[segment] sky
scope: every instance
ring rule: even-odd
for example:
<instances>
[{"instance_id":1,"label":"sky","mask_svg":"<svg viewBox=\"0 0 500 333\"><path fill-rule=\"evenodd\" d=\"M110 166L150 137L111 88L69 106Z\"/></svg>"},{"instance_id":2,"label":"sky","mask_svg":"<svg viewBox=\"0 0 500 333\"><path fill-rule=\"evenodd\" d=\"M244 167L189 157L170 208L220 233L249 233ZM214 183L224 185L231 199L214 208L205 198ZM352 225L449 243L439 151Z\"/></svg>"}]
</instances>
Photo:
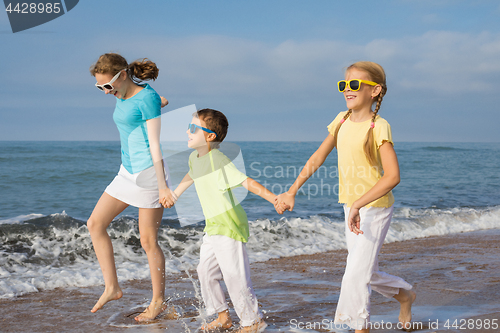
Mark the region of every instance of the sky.
<instances>
[{"instance_id":1,"label":"sky","mask_svg":"<svg viewBox=\"0 0 500 333\"><path fill-rule=\"evenodd\" d=\"M346 107L343 95L337 91L336 82L344 78L345 68L358 60L369 60L381 64L386 71L388 90L379 113L391 124L394 141L443 142L500 142L500 81L500 1L424 0L343 1L329 0L256 0L248 1L196 0L83 0L70 11L55 20L22 32L12 33L6 11L0 12L0 140L120 140L112 116L115 100L94 87L95 78L90 75L89 68L102 53L118 52L130 62L147 56L161 69L158 79L150 84L160 94L169 100L168 111L194 104L199 108L214 108L225 113L230 123L227 141L322 141L328 134L326 127Z\"/></svg>"}]
</instances>

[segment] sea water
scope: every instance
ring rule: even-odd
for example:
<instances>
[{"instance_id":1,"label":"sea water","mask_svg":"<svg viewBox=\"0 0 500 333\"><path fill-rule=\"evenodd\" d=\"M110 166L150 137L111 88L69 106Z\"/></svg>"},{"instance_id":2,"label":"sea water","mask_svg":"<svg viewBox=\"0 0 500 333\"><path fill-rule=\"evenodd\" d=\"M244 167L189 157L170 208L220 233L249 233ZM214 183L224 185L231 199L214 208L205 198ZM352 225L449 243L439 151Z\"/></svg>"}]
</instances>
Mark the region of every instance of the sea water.
<instances>
[{"instance_id":1,"label":"sea water","mask_svg":"<svg viewBox=\"0 0 500 333\"><path fill-rule=\"evenodd\" d=\"M0 142L0 297L5 298L59 287L90 286L103 284L102 276L85 223L101 194L117 173L120 165L120 142ZM500 177L497 169L500 164L500 143L397 143L395 147L401 170L401 183L394 189L395 213L386 241L391 242L423 237L486 229L500 229ZM307 182L297 196L294 211L278 215L271 204L256 195L248 194L242 204L248 215L251 235L247 246L251 262L286 256L315 253L345 248L342 206L338 202L338 174L335 150L328 158L321 169ZM235 142L241 151L246 174L276 193L284 191L291 185L309 157L319 146L321 142ZM113 242L119 281L150 278L147 259L141 247L137 222L138 212L136 208L128 208L113 221L108 230ZM203 222L182 226L174 209L167 209L159 233L159 243L166 255L166 273L171 274L196 267L203 230ZM172 156L184 151L190 153L186 143L163 143L165 156ZM173 169L171 173L182 175L185 169Z\"/></svg>"}]
</instances>

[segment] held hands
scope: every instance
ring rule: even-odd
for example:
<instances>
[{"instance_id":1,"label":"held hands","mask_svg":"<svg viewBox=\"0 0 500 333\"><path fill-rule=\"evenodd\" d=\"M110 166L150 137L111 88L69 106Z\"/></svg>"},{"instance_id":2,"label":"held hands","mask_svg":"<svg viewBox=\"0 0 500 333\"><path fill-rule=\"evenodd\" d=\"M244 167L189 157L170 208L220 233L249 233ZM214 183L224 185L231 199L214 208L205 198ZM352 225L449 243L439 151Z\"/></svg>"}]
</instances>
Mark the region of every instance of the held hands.
<instances>
[{"instance_id":1,"label":"held hands","mask_svg":"<svg viewBox=\"0 0 500 333\"><path fill-rule=\"evenodd\" d=\"M292 211L294 207L295 199L295 195L291 194L287 192L285 192L275 197L274 205L276 210L279 215L283 214L287 210ZM359 208L351 207L348 218L348 224L349 230L357 235L364 233L360 228L360 224L361 220L360 219Z\"/></svg>"},{"instance_id":2,"label":"held hands","mask_svg":"<svg viewBox=\"0 0 500 333\"><path fill-rule=\"evenodd\" d=\"M282 214L287 210L292 211L294 207L295 199L295 195L285 192L281 194L277 196L276 196L274 204L276 210L278 214Z\"/></svg>"},{"instance_id":3,"label":"held hands","mask_svg":"<svg viewBox=\"0 0 500 333\"><path fill-rule=\"evenodd\" d=\"M357 208L351 207L349 213L348 220L348 224L349 230L357 235L362 234L363 234L363 231L361 231L360 226L360 220L359 209Z\"/></svg>"},{"instance_id":4,"label":"held hands","mask_svg":"<svg viewBox=\"0 0 500 333\"><path fill-rule=\"evenodd\" d=\"M168 188L164 189L160 189L159 192L159 197L160 197L159 201L161 205L165 208L169 208L173 207L175 203L178 199L177 195L171 190Z\"/></svg>"}]
</instances>

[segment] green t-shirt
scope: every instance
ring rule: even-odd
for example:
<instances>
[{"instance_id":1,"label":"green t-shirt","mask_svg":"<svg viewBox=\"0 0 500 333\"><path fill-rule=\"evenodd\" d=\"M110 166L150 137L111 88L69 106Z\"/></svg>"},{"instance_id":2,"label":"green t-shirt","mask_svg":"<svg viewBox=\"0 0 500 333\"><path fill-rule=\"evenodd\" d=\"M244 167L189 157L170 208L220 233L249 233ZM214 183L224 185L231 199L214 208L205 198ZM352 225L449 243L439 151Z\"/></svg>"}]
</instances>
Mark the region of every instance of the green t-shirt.
<instances>
[{"instance_id":1,"label":"green t-shirt","mask_svg":"<svg viewBox=\"0 0 500 333\"><path fill-rule=\"evenodd\" d=\"M233 194L232 189L239 186L247 179L246 175L238 170L228 157L217 149L214 149L200 158L196 150L189 156L189 175L194 181L197 193L202 207L206 222L206 226L204 230L208 235L223 235L242 242L247 242L249 235L248 219L246 213Z\"/></svg>"}]
</instances>

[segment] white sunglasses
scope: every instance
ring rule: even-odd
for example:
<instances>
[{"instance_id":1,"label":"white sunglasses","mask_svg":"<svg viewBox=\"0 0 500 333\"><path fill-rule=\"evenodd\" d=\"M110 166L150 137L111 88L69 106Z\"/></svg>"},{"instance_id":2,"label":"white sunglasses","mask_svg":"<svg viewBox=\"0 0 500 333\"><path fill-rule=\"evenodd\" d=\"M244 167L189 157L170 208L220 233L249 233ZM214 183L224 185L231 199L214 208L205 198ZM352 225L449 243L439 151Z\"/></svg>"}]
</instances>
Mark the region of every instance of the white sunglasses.
<instances>
[{"instance_id":1,"label":"white sunglasses","mask_svg":"<svg viewBox=\"0 0 500 333\"><path fill-rule=\"evenodd\" d=\"M120 70L109 82L102 85L99 85L96 81L95 85L99 90L104 91L104 89L108 90L109 91L113 90L114 88L112 84L113 83L117 80L123 70ZM126 70L125 68L124 70Z\"/></svg>"}]
</instances>

